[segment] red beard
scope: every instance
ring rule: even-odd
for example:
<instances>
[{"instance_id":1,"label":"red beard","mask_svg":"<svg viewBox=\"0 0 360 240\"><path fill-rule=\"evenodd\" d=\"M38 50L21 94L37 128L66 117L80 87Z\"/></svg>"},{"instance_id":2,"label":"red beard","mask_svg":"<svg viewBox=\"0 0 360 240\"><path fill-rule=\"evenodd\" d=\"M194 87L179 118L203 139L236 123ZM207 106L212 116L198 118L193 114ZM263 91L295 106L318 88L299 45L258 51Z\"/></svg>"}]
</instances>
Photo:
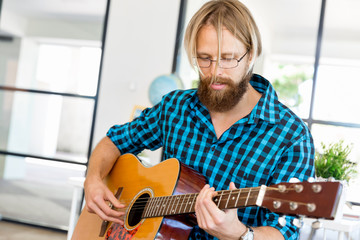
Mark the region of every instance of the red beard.
<instances>
[{"instance_id":1,"label":"red beard","mask_svg":"<svg viewBox=\"0 0 360 240\"><path fill-rule=\"evenodd\" d=\"M198 91L198 96L200 100L210 111L221 112L225 112L231 109L239 102L246 92L248 88L248 84L250 80L252 74L247 74L237 85L231 78L216 77L214 81L212 77L208 77L200 80ZM224 89L219 90L215 90L211 88L211 83L220 83L226 85Z\"/></svg>"}]
</instances>

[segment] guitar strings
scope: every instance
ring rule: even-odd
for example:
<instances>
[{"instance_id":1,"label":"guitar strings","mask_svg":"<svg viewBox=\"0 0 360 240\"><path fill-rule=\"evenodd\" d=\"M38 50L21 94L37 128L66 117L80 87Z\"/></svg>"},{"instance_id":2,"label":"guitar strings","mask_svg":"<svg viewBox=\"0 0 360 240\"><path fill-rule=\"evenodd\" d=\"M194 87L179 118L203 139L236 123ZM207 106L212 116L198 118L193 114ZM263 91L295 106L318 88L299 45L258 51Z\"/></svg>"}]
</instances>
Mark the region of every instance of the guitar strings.
<instances>
[{"instance_id":1,"label":"guitar strings","mask_svg":"<svg viewBox=\"0 0 360 240\"><path fill-rule=\"evenodd\" d=\"M241 194L247 194L250 192L254 194L259 192L259 190L258 190L260 187L250 189L248 188L241 189L229 190L217 191L219 194L214 197L226 197L230 195ZM144 203L147 203L149 199L159 199L164 198L162 199L171 198L187 198L187 196L191 197L198 197L196 196L200 193L188 193L190 194L185 194L175 195L165 196L147 197L140 197L136 199L139 200L143 200ZM121 199L125 201L131 200L128 202L130 202L134 199ZM135 201L138 203L140 202L141 204L141 201Z\"/></svg>"},{"instance_id":2,"label":"guitar strings","mask_svg":"<svg viewBox=\"0 0 360 240\"><path fill-rule=\"evenodd\" d=\"M158 206L159 204L164 205L164 203L167 208L169 208L169 206L176 206L176 208L180 206L180 210L185 204L185 206L193 202L184 202L192 199L194 202L194 198L199 194L197 193L194 194L190 194L176 195L158 197L146 198L137 198L143 200L141 201L136 201L131 205L134 206L130 209L145 209L146 204L150 201L149 200L150 198L152 202L149 204L155 204L153 205ZM240 191L234 191L234 189L232 195L229 189L228 193L225 193L217 195L216 197L222 197L218 203L218 205L220 205L229 201L226 197L236 194L240 193ZM242 201L247 199L247 200L256 198L258 196L249 195L251 196L242 196L238 195L241 197L237 197L237 201ZM129 198L124 201L124 199L121 199L123 204L128 205L124 208L128 208L132 202L128 203ZM254 194L259 192L256 190L252 190ZM176 199L173 198L177 196L180 198ZM251 191L246 191L248 192L243 193L247 194ZM168 204L171 203L171 205ZM174 199L169 199L172 198Z\"/></svg>"},{"instance_id":3,"label":"guitar strings","mask_svg":"<svg viewBox=\"0 0 360 240\"><path fill-rule=\"evenodd\" d=\"M158 204L164 205L169 208L168 204L171 203L171 205L176 205L176 210L180 205L180 210L185 204L185 206L190 203L184 201L192 200L196 200L193 198L197 197L198 193L190 193L192 194L172 195L168 196L148 197L142 197L138 198L133 203L132 199L121 199L121 202L127 206L124 208L128 208L132 202L133 207L130 209L145 209L147 203L151 200L153 205L158 206ZM254 194L259 192L258 187L255 188L246 188L242 189L228 190L218 191L218 193L223 192L219 194L215 197L221 197L220 202L218 202L218 206L219 205L224 202L229 201L226 197L233 195L240 194L249 194L250 190ZM258 196L247 196L245 197L237 197L238 201L242 201L246 199L252 199ZM284 202L292 202L294 201L267 197L267 199L275 200L276 201L281 200ZM279 189L274 187L267 187L266 191L279 191ZM296 202L297 204L302 205L307 205L307 203L300 202ZM295 188L289 188L285 191L295 191ZM177 201L177 203L174 202ZM174 199L177 198L179 199Z\"/></svg>"}]
</instances>

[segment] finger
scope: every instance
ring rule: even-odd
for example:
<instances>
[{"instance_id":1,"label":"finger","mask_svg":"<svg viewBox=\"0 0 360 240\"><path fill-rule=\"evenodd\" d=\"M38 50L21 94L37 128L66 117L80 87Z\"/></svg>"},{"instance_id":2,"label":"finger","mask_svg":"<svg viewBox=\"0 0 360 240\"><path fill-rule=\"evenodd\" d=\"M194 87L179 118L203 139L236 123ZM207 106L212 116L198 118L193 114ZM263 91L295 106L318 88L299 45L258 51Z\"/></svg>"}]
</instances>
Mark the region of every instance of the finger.
<instances>
[{"instance_id":1,"label":"finger","mask_svg":"<svg viewBox=\"0 0 360 240\"><path fill-rule=\"evenodd\" d=\"M91 209L97 213L99 213L100 212L108 217L113 217L118 218L124 214L120 212L112 209L112 203L106 202L107 199L108 201L109 196L112 196L118 201L113 195L110 190L106 189L104 189L104 193L103 194L99 194L94 197L93 198L88 204ZM106 220L108 219L103 219Z\"/></svg>"},{"instance_id":2,"label":"finger","mask_svg":"<svg viewBox=\"0 0 360 240\"><path fill-rule=\"evenodd\" d=\"M206 184L199 193L196 199L195 206L195 212L198 224L201 228L204 224L204 219L202 207L201 208L202 203L205 193L210 187L208 184Z\"/></svg>"},{"instance_id":3,"label":"finger","mask_svg":"<svg viewBox=\"0 0 360 240\"><path fill-rule=\"evenodd\" d=\"M235 187L235 183L234 182L230 182L229 189L232 190L238 189Z\"/></svg>"},{"instance_id":4,"label":"finger","mask_svg":"<svg viewBox=\"0 0 360 240\"><path fill-rule=\"evenodd\" d=\"M234 209L227 209L224 211L228 214L238 215L237 214L237 210L236 208ZM229 190L233 191L231 190L236 190L237 188L236 189L235 184L234 182L230 182L229 189Z\"/></svg>"},{"instance_id":5,"label":"finger","mask_svg":"<svg viewBox=\"0 0 360 240\"><path fill-rule=\"evenodd\" d=\"M223 211L218 208L218 204L220 204L220 202L219 201L217 205L213 200L213 198L218 195L217 192L215 192L214 188L213 188L206 192L207 195L204 198L203 204L202 206L204 209L204 213L205 213L207 218L216 219L220 217L223 212ZM219 196L218 200L221 200L221 197Z\"/></svg>"},{"instance_id":6,"label":"finger","mask_svg":"<svg viewBox=\"0 0 360 240\"><path fill-rule=\"evenodd\" d=\"M123 221L120 216L115 217L107 215L99 206L94 203L93 204L89 204L94 213L98 215L101 219L105 221L109 221L121 224L123 224Z\"/></svg>"},{"instance_id":7,"label":"finger","mask_svg":"<svg viewBox=\"0 0 360 240\"><path fill-rule=\"evenodd\" d=\"M120 203L120 202L110 190L106 191L106 197L108 201L110 201L115 208L124 208L125 206L124 204Z\"/></svg>"},{"instance_id":8,"label":"finger","mask_svg":"<svg viewBox=\"0 0 360 240\"><path fill-rule=\"evenodd\" d=\"M125 213L112 209L112 203L108 202L108 203L103 200L97 202L97 205L100 209L103 212L109 217L113 217L117 218L122 216Z\"/></svg>"},{"instance_id":9,"label":"finger","mask_svg":"<svg viewBox=\"0 0 360 240\"><path fill-rule=\"evenodd\" d=\"M201 194L198 200L198 206L197 204L198 209L198 213L200 216L199 226L205 230L210 229L214 227L214 222L212 218L212 215L210 211L218 210L217 206L215 204L212 199L216 194L215 189L213 188L204 188L201 192Z\"/></svg>"}]
</instances>

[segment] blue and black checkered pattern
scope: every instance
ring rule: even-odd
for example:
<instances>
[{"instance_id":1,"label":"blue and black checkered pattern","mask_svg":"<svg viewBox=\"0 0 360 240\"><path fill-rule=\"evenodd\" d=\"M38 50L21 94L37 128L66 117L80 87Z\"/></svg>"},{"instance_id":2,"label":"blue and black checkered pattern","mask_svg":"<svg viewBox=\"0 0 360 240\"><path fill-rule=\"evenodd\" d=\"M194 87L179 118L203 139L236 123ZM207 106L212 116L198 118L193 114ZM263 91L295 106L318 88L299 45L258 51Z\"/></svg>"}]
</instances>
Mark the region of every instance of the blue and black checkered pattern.
<instances>
[{"instance_id":1,"label":"blue and black checkered pattern","mask_svg":"<svg viewBox=\"0 0 360 240\"><path fill-rule=\"evenodd\" d=\"M113 126L106 134L123 153L132 153L137 154L144 149L154 150L163 147L165 159L174 157L206 176L208 183L217 190L227 189L232 180L238 188L253 187L276 184L282 182L288 182L290 178L295 177L303 181L314 175L314 149L312 137L306 125L293 113L285 106L278 101L276 94L270 83L262 77L254 74L250 82L255 89L263 95L251 113L234 124L217 139L208 110L204 106L198 99L196 90L178 90L164 96L161 102L152 108L145 109L139 117L132 122L122 125ZM266 209L257 207L248 207L238 210L240 220L245 224L252 226L271 226L279 229L286 239L298 239L299 229L292 224L293 217L286 216L286 226L281 226L278 222L279 215L272 213ZM190 239L214 239L199 228L195 226Z\"/></svg>"}]
</instances>

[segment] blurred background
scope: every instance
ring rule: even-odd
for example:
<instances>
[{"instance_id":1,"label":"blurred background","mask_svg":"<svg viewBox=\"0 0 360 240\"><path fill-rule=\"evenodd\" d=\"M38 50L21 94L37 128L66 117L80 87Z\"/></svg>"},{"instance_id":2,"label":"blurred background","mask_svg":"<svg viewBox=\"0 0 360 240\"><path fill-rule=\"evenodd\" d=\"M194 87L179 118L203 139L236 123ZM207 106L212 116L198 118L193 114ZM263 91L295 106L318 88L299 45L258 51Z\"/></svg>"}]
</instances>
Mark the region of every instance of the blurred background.
<instances>
[{"instance_id":1,"label":"blurred background","mask_svg":"<svg viewBox=\"0 0 360 240\"><path fill-rule=\"evenodd\" d=\"M152 106L150 87L158 77L173 74L181 83L177 87L190 88L196 85L198 77L189 64L182 45L184 28L193 14L206 1L202 0L137 0L2 0L0 16L0 213L1 219L68 231L71 217L72 201L77 187L71 180L84 177L91 150L112 125L129 121L137 109ZM358 91L360 87L360 0L242 0L244 4L251 10L262 35L263 53L256 63L254 72L262 75L271 81L278 93L280 100L292 109L311 129L317 150L321 153L321 142L327 145L341 140L352 148L349 159L353 163L360 163L360 103ZM152 164L159 162L161 154L161 150L153 152L147 151L142 155ZM349 189L359 189L359 174L350 180ZM351 201L360 202L358 191L351 190L347 196ZM78 208L82 203L82 197L77 197L75 204Z\"/></svg>"}]
</instances>

